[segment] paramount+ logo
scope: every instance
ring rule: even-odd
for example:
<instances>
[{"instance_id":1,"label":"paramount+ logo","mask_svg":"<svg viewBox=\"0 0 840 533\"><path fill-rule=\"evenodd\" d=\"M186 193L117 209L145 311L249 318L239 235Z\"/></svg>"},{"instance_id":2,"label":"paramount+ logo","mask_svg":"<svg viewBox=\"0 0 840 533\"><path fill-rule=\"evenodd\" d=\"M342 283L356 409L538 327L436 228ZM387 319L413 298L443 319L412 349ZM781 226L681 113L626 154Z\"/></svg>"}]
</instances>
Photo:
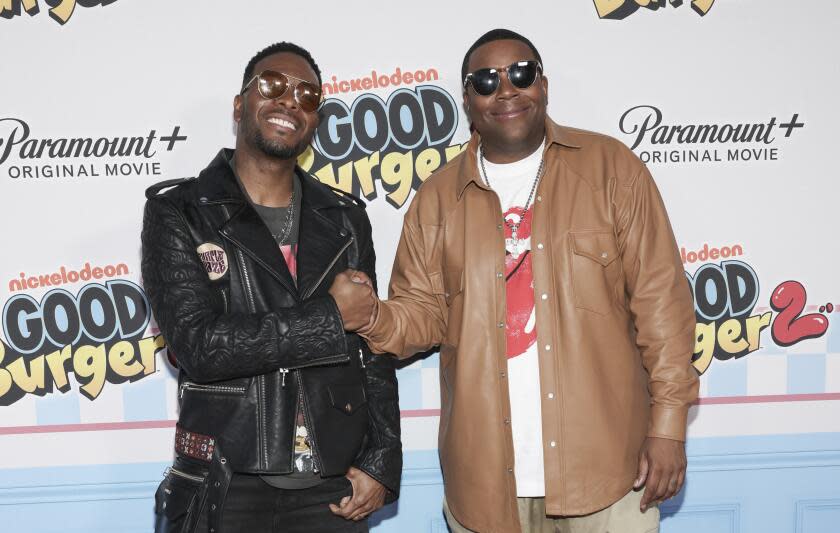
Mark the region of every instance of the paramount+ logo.
<instances>
[{"instance_id":1,"label":"paramount+ logo","mask_svg":"<svg viewBox=\"0 0 840 533\"><path fill-rule=\"evenodd\" d=\"M669 4L673 7L679 7L686 3L682 0L593 0L599 17L603 19L616 19L621 20L635 13L640 8L645 8L649 10L657 10L665 7ZM705 16L711 9L716 0L691 0L689 3L694 11L701 16Z\"/></svg>"},{"instance_id":2,"label":"paramount+ logo","mask_svg":"<svg viewBox=\"0 0 840 533\"><path fill-rule=\"evenodd\" d=\"M106 6L117 0L42 0L49 7L48 12L50 17L61 25L67 23L74 13L77 6L85 7ZM40 13L40 6L38 0L0 0L0 17L8 19L21 15L21 9L31 17Z\"/></svg>"}]
</instances>

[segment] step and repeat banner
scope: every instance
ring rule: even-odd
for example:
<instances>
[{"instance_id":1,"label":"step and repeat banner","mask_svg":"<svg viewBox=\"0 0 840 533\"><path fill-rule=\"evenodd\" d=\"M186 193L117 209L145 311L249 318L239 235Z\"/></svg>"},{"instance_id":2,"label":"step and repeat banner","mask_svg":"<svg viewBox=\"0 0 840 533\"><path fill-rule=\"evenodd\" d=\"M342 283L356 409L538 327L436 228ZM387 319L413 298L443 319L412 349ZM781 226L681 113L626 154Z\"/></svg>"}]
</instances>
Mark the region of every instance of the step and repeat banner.
<instances>
[{"instance_id":1,"label":"step and repeat banner","mask_svg":"<svg viewBox=\"0 0 840 533\"><path fill-rule=\"evenodd\" d=\"M270 1L0 0L0 309L0 476L21 469L164 462L170 460L178 400L176 377L151 313L140 275L139 240L145 188L160 180L197 175L221 147L234 145L232 106L248 59L267 44L288 39L309 49L322 69L325 97L320 128L300 164L323 182L365 198L373 226L383 298L404 211L424 179L463 150L470 130L461 105L460 65L466 49L482 32L504 26L526 34L540 50L549 84L549 113L557 122L614 136L629 146L651 169L671 215L698 319L694 365L701 377L701 397L690 416L689 439L840 432L840 305L836 128L840 121L836 26L840 6L828 0L800 4L779 0L588 0L462 3L438 1L295 4ZM407 468L414 452L435 452L439 402L437 355L406 364L399 372ZM413 505L437 506L440 502L402 502L400 512Z\"/></svg>"}]
</instances>

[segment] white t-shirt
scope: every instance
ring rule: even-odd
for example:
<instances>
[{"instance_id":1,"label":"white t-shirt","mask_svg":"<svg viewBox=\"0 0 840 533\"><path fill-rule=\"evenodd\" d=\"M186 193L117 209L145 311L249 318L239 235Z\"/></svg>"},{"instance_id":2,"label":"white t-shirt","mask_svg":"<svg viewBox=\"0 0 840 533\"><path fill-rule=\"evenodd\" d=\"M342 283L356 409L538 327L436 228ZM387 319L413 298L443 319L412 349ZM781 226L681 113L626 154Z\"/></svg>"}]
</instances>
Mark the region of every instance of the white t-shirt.
<instances>
[{"instance_id":1,"label":"white t-shirt","mask_svg":"<svg viewBox=\"0 0 840 533\"><path fill-rule=\"evenodd\" d=\"M515 475L518 497L544 497L545 493L539 365L536 338L534 290L530 248L531 222L534 198L524 214L523 209L533 186L544 149L544 144L536 152L517 162L506 164L493 164L485 159L485 166L490 185L499 197L505 220L506 254L505 269L507 301L507 352L512 434L515 458ZM511 224L520 223L517 229L518 244L513 238ZM479 174L483 177L479 162Z\"/></svg>"}]
</instances>

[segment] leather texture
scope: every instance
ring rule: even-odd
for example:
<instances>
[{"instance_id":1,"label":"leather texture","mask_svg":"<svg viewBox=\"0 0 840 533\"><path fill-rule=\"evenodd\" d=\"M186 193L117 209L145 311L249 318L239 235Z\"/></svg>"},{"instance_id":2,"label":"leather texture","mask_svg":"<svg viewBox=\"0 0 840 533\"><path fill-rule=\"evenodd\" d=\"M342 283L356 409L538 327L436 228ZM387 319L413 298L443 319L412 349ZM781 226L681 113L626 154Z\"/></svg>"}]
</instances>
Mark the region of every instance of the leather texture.
<instances>
[{"instance_id":1,"label":"leather texture","mask_svg":"<svg viewBox=\"0 0 840 533\"><path fill-rule=\"evenodd\" d=\"M296 407L302 397L321 475L340 476L353 464L389 488L389 501L397 498L402 464L397 384L393 359L373 355L355 334L345 333L337 306L328 291L336 274L351 266L362 270L375 280L375 260L369 220L360 200L330 188L298 169L302 185L301 219L297 260L298 276L296 284L275 241L239 187L228 163L231 153L224 149L197 178L164 183L148 189L142 236L142 276L155 319L179 368L180 400L179 428L214 437L234 473L284 474L292 471Z\"/></svg>"},{"instance_id":2,"label":"leather texture","mask_svg":"<svg viewBox=\"0 0 840 533\"><path fill-rule=\"evenodd\" d=\"M698 395L698 377L691 364L695 330L694 306L664 205L648 170L620 141L601 135L563 127L546 121L545 172L536 192L531 239L535 309L541 400L547 512L552 515L583 515L604 509L628 493L635 477L641 446L647 436L684 440L688 408ZM498 197L479 177L476 152L480 139L475 133L464 152L423 183L407 212L391 278L389 300L381 303L371 330L361 332L375 351L407 356L440 344L441 410L439 445L447 502L458 521L477 532L519 532L510 419L505 330L506 312L504 223Z\"/></svg>"}]
</instances>

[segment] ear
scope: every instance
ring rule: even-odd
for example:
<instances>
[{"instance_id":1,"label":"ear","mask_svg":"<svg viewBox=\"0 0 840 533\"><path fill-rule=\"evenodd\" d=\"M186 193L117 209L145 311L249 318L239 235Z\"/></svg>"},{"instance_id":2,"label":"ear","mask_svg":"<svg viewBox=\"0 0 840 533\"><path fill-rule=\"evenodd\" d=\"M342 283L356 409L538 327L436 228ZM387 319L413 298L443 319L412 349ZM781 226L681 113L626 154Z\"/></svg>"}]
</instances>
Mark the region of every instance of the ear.
<instances>
[{"instance_id":1,"label":"ear","mask_svg":"<svg viewBox=\"0 0 840 533\"><path fill-rule=\"evenodd\" d=\"M242 107L244 104L243 100L243 96L238 94L234 97L233 104L233 117L234 121L238 124L241 120L242 112Z\"/></svg>"},{"instance_id":2,"label":"ear","mask_svg":"<svg viewBox=\"0 0 840 533\"><path fill-rule=\"evenodd\" d=\"M543 95L545 104L547 105L548 103L548 80L545 76L541 76L540 78L540 82L543 90Z\"/></svg>"}]
</instances>

